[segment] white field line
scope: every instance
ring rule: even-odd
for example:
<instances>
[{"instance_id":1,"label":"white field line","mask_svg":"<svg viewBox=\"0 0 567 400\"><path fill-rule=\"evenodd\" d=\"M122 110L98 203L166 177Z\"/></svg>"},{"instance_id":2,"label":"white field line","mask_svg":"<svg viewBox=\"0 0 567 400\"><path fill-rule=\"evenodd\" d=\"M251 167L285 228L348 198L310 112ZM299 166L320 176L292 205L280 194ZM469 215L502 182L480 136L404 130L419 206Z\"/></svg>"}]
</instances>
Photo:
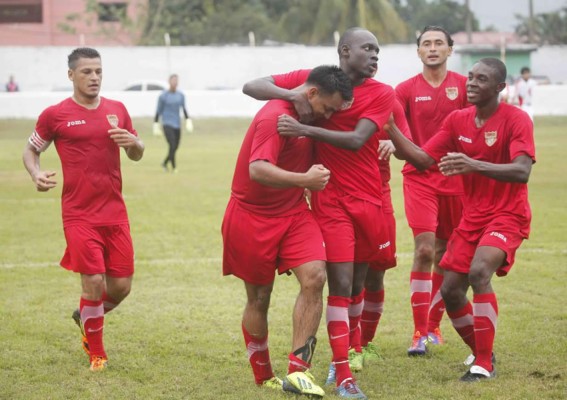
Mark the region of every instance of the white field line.
<instances>
[{"instance_id":1,"label":"white field line","mask_svg":"<svg viewBox=\"0 0 567 400\"><path fill-rule=\"evenodd\" d=\"M222 263L222 257L210 257L208 258L175 258L153 259L145 259L135 260L135 265L159 265L205 263ZM41 262L19 263L0 263L0 269L31 268L43 268L55 266L59 266L59 260L55 260L52 262ZM547 254L554 255L567 254L567 249L562 249L552 250L540 248L528 248L526 249L520 249L518 253L537 254ZM398 258L405 259L410 259L413 257L413 253L407 252L397 254Z\"/></svg>"}]
</instances>

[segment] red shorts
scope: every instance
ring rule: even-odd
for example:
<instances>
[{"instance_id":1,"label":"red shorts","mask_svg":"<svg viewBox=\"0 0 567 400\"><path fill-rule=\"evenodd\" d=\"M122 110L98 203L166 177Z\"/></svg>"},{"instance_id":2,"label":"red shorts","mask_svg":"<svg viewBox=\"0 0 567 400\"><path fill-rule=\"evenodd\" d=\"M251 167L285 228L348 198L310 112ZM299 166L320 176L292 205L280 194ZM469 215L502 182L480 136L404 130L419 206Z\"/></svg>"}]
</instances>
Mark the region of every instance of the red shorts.
<instances>
[{"instance_id":1,"label":"red shorts","mask_svg":"<svg viewBox=\"0 0 567 400\"><path fill-rule=\"evenodd\" d=\"M105 274L109 276L119 278L132 276L134 272L134 254L129 224L121 224L109 226L92 226L75 225L64 228L67 247L60 263L62 267L75 272L88 275L99 274Z\"/></svg>"},{"instance_id":2,"label":"red shorts","mask_svg":"<svg viewBox=\"0 0 567 400\"><path fill-rule=\"evenodd\" d=\"M226 209L222 225L223 247L223 275L232 274L249 283L256 285L268 285L274 281L276 268L279 274L309 262L319 260L326 261L325 246L320 229L313 216L311 211L307 210L293 215L281 217L269 217L249 212L238 205L238 201L231 198Z\"/></svg>"},{"instance_id":3,"label":"red shorts","mask_svg":"<svg viewBox=\"0 0 567 400\"><path fill-rule=\"evenodd\" d=\"M369 268L379 271L383 271L397 266L396 247L396 222L395 217L393 213L384 213L384 219L386 223L390 244L387 248L383 255L383 259L369 263Z\"/></svg>"},{"instance_id":4,"label":"red shorts","mask_svg":"<svg viewBox=\"0 0 567 400\"><path fill-rule=\"evenodd\" d=\"M522 223L513 218L507 217L497 217L486 226L477 230L470 231L466 231L458 227L454 232L447 245L447 250L440 262L440 267L447 270L465 274L469 273L472 260L477 248L481 246L487 246L499 248L506 253L506 258L503 264L496 272L496 276L505 276L514 264L515 256L516 251L526 237L522 230Z\"/></svg>"},{"instance_id":5,"label":"red shorts","mask_svg":"<svg viewBox=\"0 0 567 400\"><path fill-rule=\"evenodd\" d=\"M444 240L448 240L452 232L458 225L460 221L462 213L462 197L451 195L440 195L436 193L434 189L425 185L421 185L417 182L404 179L403 189L404 193L404 202L406 217L409 225L413 232L414 237L425 232L435 232L436 237Z\"/></svg>"},{"instance_id":6,"label":"red shorts","mask_svg":"<svg viewBox=\"0 0 567 400\"><path fill-rule=\"evenodd\" d=\"M331 188L329 186L323 191L313 193L312 204L315 216L323 234L327 250L327 258L329 262L368 262L382 260L384 253L388 251L391 244L381 207L371 202L354 197L335 187Z\"/></svg>"}]
</instances>

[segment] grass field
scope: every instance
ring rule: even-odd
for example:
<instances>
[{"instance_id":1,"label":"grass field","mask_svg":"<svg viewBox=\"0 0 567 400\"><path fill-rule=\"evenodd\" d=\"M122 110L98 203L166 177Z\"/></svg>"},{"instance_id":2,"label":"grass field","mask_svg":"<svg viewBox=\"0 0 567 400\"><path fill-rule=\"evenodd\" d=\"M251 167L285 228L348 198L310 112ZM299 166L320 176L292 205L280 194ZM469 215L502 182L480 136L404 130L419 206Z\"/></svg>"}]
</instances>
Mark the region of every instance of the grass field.
<instances>
[{"instance_id":1,"label":"grass field","mask_svg":"<svg viewBox=\"0 0 567 400\"><path fill-rule=\"evenodd\" d=\"M61 174L54 147L42 156L42 167L58 171L59 188L47 193L37 193L22 165L21 152L35 121L5 120L0 122L0 399L285 399L291 397L255 387L239 327L245 294L242 283L233 277L221 277L221 243L220 226L229 191L236 155L249 121L245 119L195 120L195 133L183 137L178 156L179 174L166 174L159 165L166 152L165 140L151 136L151 120L134 121L146 144L146 155L138 164L123 158L124 192L130 216L136 253L136 273L131 297L106 318L105 337L111 366L101 374L89 373L87 359L81 349L79 332L70 317L79 300L79 278L57 266L64 249L60 212ZM457 382L466 369L461 363L469 353L445 317L442 323L447 345L433 349L427 358L408 358L406 352L412 332L409 287L412 241L403 213L399 173L394 173L392 181L398 227L399 267L386 274L386 306L376 339L384 358L357 375L360 386L371 399L561 399L567 397L567 315L565 304L567 245L567 179L565 174L566 118L540 118L536 120L537 160L530 181L530 197L533 211L532 236L518 251L516 264L507 278L495 278L494 285L500 302L496 345L498 379L473 385ZM275 373L284 376L290 344L291 309L298 289L293 277L277 278L270 313L270 348ZM326 376L330 353L324 322L320 328L313 372L321 384ZM401 163L395 160L392 171L400 171Z\"/></svg>"}]
</instances>

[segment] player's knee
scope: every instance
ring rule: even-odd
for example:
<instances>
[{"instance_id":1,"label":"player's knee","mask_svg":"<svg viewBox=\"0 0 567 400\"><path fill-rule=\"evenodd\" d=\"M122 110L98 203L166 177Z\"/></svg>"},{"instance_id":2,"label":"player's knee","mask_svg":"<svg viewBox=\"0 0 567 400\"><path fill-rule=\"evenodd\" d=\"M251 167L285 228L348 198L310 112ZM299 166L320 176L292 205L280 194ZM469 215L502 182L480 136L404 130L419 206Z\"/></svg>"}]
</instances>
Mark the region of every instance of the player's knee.
<instances>
[{"instance_id":1,"label":"player's knee","mask_svg":"<svg viewBox=\"0 0 567 400\"><path fill-rule=\"evenodd\" d=\"M429 271L430 269L435 257L435 247L428 243L420 243L415 249L415 265L420 266L427 267Z\"/></svg>"},{"instance_id":2,"label":"player's knee","mask_svg":"<svg viewBox=\"0 0 567 400\"><path fill-rule=\"evenodd\" d=\"M470 285L475 293L480 293L485 292L486 288L490 285L491 277L491 273L489 273L487 269L479 268L471 269L468 276Z\"/></svg>"},{"instance_id":3,"label":"player's knee","mask_svg":"<svg viewBox=\"0 0 567 400\"><path fill-rule=\"evenodd\" d=\"M301 286L302 290L307 290L311 291L322 292L326 282L326 273L324 265L311 268L302 281Z\"/></svg>"}]
</instances>

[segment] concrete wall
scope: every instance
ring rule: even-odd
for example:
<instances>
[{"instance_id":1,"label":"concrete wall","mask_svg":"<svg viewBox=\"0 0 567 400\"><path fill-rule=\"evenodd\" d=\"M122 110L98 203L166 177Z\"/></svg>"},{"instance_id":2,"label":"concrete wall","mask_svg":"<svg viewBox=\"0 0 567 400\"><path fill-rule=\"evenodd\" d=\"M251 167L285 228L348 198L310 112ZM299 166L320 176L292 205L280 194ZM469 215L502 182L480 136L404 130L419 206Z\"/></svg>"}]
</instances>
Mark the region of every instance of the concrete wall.
<instances>
[{"instance_id":1,"label":"concrete wall","mask_svg":"<svg viewBox=\"0 0 567 400\"><path fill-rule=\"evenodd\" d=\"M187 93L187 104L190 115L195 118L210 117L252 117L265 102L256 101L242 94L240 90L216 90L212 91L196 90ZM36 119L43 109L62 100L70 95L68 92L21 92L17 93L0 93L0 119L11 118L29 118ZM536 87L534 95L534 105L535 115L567 115L567 85L547 85ZM116 92L102 92L103 96L121 101L126 105L132 117L150 117L154 115L157 102L158 92L130 92L118 91Z\"/></svg>"}]
</instances>

